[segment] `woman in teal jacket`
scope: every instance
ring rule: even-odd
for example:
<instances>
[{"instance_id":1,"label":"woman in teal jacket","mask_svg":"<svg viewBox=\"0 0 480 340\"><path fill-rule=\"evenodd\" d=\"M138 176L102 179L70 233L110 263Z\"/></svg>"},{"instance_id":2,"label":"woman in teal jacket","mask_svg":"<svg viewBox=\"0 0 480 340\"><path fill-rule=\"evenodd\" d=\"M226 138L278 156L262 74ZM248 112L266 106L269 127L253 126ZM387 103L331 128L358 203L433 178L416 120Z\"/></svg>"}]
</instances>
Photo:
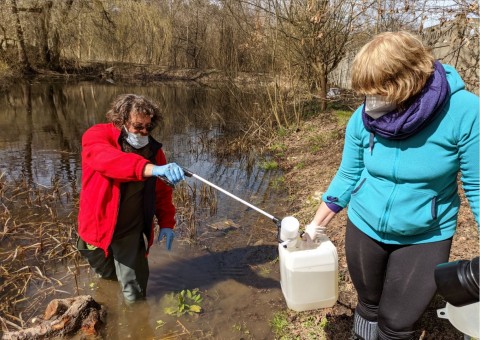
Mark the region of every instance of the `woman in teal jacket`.
<instances>
[{"instance_id":1,"label":"woman in teal jacket","mask_svg":"<svg viewBox=\"0 0 480 340\"><path fill-rule=\"evenodd\" d=\"M460 202L457 185L457 176L460 171L462 184L477 223L479 219L479 97L465 90L464 82L453 67L439 63L416 36L406 32L387 32L377 36L363 47L355 58L352 69L352 88L365 96L365 102L353 114L347 126L342 162L307 230L313 238L320 233L337 212L348 205L348 217L345 246L349 272L358 294L358 302L355 313L353 329L356 337L363 339L413 339L414 325L424 312L436 291L434 271L436 265L448 261L452 238L455 233Z\"/></svg>"}]
</instances>

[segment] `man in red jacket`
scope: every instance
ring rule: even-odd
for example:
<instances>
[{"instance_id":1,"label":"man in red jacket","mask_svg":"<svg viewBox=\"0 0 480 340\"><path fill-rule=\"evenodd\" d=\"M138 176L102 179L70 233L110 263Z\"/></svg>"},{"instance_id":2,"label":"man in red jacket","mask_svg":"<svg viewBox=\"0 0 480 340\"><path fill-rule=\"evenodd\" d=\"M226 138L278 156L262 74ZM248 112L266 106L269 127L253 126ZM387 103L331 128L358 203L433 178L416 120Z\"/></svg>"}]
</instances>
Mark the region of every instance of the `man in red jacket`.
<instances>
[{"instance_id":1,"label":"man in red jacket","mask_svg":"<svg viewBox=\"0 0 480 340\"><path fill-rule=\"evenodd\" d=\"M119 280L126 301L134 301L145 297L149 272L147 255L154 238L154 216L156 216L160 231L159 239L166 238L167 250L170 250L174 236L175 210L172 199L172 189L157 177L165 178L174 184L184 179L183 170L175 163L168 163L160 145L150 134L161 118L159 109L153 102L139 95L128 94L117 97L106 116L110 123L94 125L85 132L82 138L82 184L78 222L78 249L101 278Z\"/></svg>"}]
</instances>

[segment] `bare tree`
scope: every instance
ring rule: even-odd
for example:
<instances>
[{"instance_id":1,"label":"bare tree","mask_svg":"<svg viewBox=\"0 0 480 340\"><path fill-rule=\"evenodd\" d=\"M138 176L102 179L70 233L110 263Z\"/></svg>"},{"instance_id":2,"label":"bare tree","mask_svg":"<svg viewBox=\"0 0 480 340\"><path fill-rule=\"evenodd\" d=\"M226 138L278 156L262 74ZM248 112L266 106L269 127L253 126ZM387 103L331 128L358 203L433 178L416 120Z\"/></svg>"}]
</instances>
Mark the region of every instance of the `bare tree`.
<instances>
[{"instance_id":1,"label":"bare tree","mask_svg":"<svg viewBox=\"0 0 480 340\"><path fill-rule=\"evenodd\" d=\"M478 94L480 90L479 80L480 76L480 72L479 68L480 62L480 32L479 5L478 1L468 0L460 0L450 1L446 5L444 1L425 1L420 24L417 31L422 37L426 44L430 46L433 52L435 57L444 63L452 65L458 70L470 91L474 92Z\"/></svg>"},{"instance_id":2,"label":"bare tree","mask_svg":"<svg viewBox=\"0 0 480 340\"><path fill-rule=\"evenodd\" d=\"M29 61L26 50L24 34L24 31L20 21L18 10L17 1L15 0L10 0L11 12L14 18L15 22L15 32L17 43L19 61L19 65L21 69L24 73L35 73Z\"/></svg>"},{"instance_id":3,"label":"bare tree","mask_svg":"<svg viewBox=\"0 0 480 340\"><path fill-rule=\"evenodd\" d=\"M269 18L264 22L269 25L270 41L275 44L274 48L279 51L275 52L275 57L284 59L285 63L299 69L298 73L307 83L311 93L321 98L321 108L325 110L329 75L337 66L349 48L356 33L360 30L358 26L359 18L373 5L369 2L359 2L351 0L305 0L291 1L269 0L256 2L239 0L244 8L260 8Z\"/></svg>"}]
</instances>

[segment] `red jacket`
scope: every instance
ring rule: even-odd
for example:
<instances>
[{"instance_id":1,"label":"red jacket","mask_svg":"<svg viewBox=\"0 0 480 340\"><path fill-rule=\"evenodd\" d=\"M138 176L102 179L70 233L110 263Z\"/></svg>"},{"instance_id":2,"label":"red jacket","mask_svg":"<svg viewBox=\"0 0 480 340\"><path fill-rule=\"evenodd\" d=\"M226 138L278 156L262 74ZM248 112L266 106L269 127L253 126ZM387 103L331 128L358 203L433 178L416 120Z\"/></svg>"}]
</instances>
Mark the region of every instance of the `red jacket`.
<instances>
[{"instance_id":1,"label":"red jacket","mask_svg":"<svg viewBox=\"0 0 480 340\"><path fill-rule=\"evenodd\" d=\"M143 171L146 164L153 163L160 165L166 164L166 158L161 148L161 144L149 137L151 145L154 151L155 159L148 160L137 154L123 152L119 143L120 130L111 123L94 125L85 132L82 138L82 186L80 194L80 199L78 221L78 234L87 243L103 249L108 257L108 248L111 242L116 224L120 200L120 183L134 181L145 181L145 219L146 223L144 232L148 240L148 250L153 243L154 235L153 216L155 213L160 227L175 228L175 209L172 199L172 189L161 181L154 177L144 178Z\"/></svg>"}]
</instances>

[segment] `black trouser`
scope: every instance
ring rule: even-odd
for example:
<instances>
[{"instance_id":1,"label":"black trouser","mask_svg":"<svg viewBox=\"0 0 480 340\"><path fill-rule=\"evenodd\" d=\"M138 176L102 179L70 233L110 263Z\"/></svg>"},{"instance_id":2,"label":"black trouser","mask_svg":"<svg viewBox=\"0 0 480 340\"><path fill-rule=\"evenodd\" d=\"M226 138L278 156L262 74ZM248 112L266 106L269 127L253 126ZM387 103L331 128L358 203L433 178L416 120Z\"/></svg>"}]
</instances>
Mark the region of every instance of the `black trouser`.
<instances>
[{"instance_id":1,"label":"black trouser","mask_svg":"<svg viewBox=\"0 0 480 340\"><path fill-rule=\"evenodd\" d=\"M382 243L372 239L358 229L348 219L345 245L347 262L350 275L358 294L358 304L355 312L362 318L371 322L378 322L378 335L380 339L409 339L413 337L415 323L422 315L428 306L436 291L436 286L434 278L434 271L437 264L448 262L452 239L430 243L410 245L391 245Z\"/></svg>"},{"instance_id":2,"label":"black trouser","mask_svg":"<svg viewBox=\"0 0 480 340\"><path fill-rule=\"evenodd\" d=\"M88 250L84 241L79 238L77 243L77 247L81 254L86 258L90 265L100 277L107 279L117 279L120 283L124 297L128 301L133 301L145 298L149 272L148 261L146 257L146 249L143 234L131 233L119 239L113 239L109 248L109 256L105 257L104 251L99 248L92 250Z\"/></svg>"}]
</instances>

